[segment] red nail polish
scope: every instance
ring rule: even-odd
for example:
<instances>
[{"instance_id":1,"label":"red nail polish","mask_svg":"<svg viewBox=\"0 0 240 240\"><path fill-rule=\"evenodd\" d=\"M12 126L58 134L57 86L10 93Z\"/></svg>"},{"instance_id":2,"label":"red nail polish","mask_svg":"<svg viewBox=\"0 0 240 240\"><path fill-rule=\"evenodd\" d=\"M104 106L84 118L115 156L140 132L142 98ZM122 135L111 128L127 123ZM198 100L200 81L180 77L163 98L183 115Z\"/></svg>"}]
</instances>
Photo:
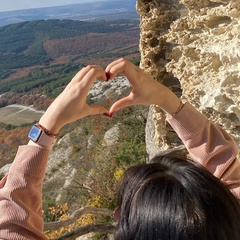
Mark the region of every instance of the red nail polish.
<instances>
[{"instance_id":1,"label":"red nail polish","mask_svg":"<svg viewBox=\"0 0 240 240\"><path fill-rule=\"evenodd\" d=\"M109 81L110 77L110 73L109 72L105 72L106 74L106 75L107 80L105 81Z\"/></svg>"},{"instance_id":2,"label":"red nail polish","mask_svg":"<svg viewBox=\"0 0 240 240\"><path fill-rule=\"evenodd\" d=\"M111 112L113 113L109 113L109 116L112 118L115 113L116 112Z\"/></svg>"},{"instance_id":3,"label":"red nail polish","mask_svg":"<svg viewBox=\"0 0 240 240\"><path fill-rule=\"evenodd\" d=\"M112 118L115 112L111 112L113 113L105 113L102 115Z\"/></svg>"},{"instance_id":4,"label":"red nail polish","mask_svg":"<svg viewBox=\"0 0 240 240\"><path fill-rule=\"evenodd\" d=\"M111 117L109 113L104 113L103 115L107 117Z\"/></svg>"}]
</instances>

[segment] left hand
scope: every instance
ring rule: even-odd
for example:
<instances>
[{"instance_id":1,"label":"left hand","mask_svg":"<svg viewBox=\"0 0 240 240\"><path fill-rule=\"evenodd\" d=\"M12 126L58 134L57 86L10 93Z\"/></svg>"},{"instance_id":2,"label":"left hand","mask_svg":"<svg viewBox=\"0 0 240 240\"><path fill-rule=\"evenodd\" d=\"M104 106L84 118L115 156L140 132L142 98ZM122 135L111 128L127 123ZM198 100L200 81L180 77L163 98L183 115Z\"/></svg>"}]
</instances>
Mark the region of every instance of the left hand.
<instances>
[{"instance_id":1,"label":"left hand","mask_svg":"<svg viewBox=\"0 0 240 240\"><path fill-rule=\"evenodd\" d=\"M89 65L78 72L64 90L54 101L49 107L40 120L39 123L53 133L58 133L61 128L68 123L74 122L75 121L86 116L96 114L101 114L108 113L108 110L102 106L94 105L90 105L86 103L87 96L95 80L98 78L104 81L107 80L106 73L101 67L93 65Z\"/></svg>"},{"instance_id":2,"label":"left hand","mask_svg":"<svg viewBox=\"0 0 240 240\"><path fill-rule=\"evenodd\" d=\"M128 79L132 87L132 89L129 95L115 102L111 107L109 112L110 116L116 111L123 108L134 105L150 105L154 104L157 105L170 115L177 112L177 111L181 105L181 101L171 90L159 82L155 80L138 67L124 58L121 58L111 63L107 66L106 71L108 74L110 80L116 77L118 73L123 73Z\"/></svg>"}]
</instances>

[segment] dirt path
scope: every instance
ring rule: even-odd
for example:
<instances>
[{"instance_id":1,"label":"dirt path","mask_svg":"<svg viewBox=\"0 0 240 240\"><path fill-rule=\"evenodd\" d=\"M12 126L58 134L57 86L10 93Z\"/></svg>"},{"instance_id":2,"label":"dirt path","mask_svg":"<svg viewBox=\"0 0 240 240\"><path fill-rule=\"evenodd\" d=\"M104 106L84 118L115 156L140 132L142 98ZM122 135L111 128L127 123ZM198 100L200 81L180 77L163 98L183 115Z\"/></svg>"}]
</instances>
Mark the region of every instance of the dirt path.
<instances>
[{"instance_id":1,"label":"dirt path","mask_svg":"<svg viewBox=\"0 0 240 240\"><path fill-rule=\"evenodd\" d=\"M45 112L43 111L37 110L30 106L26 106L17 104L12 104L14 105L10 105L4 108L14 107L15 108L20 108L20 110L10 115L7 116L10 117L15 115L24 111L32 111L36 113L42 114Z\"/></svg>"},{"instance_id":2,"label":"dirt path","mask_svg":"<svg viewBox=\"0 0 240 240\"><path fill-rule=\"evenodd\" d=\"M26 106L17 104L13 104L0 109L0 122L2 122L6 124L9 124L17 126L27 123L31 123L35 121L38 121L43 114L45 112L37 110L31 106Z\"/></svg>"}]
</instances>

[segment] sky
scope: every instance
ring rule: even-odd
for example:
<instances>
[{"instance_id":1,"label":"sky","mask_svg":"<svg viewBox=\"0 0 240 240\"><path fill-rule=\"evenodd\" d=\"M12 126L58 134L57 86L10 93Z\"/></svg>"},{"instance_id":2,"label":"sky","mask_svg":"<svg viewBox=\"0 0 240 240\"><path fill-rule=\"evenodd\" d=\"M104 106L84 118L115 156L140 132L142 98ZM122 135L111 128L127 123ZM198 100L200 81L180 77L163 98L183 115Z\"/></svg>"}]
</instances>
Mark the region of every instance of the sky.
<instances>
[{"instance_id":1,"label":"sky","mask_svg":"<svg viewBox=\"0 0 240 240\"><path fill-rule=\"evenodd\" d=\"M107 1L105 0L0 0L0 12L16 10L24 9L37 8L47 7L64 5L80 3L86 2L101 1Z\"/></svg>"}]
</instances>

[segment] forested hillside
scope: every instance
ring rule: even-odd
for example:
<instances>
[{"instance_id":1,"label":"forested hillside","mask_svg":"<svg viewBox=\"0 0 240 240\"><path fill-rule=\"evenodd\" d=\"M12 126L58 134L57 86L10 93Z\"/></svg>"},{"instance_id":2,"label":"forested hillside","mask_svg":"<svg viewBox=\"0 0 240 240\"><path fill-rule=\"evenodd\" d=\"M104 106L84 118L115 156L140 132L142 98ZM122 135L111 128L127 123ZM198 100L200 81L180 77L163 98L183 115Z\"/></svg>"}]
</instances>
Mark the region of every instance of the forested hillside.
<instances>
[{"instance_id":1,"label":"forested hillside","mask_svg":"<svg viewBox=\"0 0 240 240\"><path fill-rule=\"evenodd\" d=\"M100 21L96 21L88 22L84 21L62 20L39 20L35 21L29 21L5 26L0 28L0 112L3 107L13 104L18 104L32 107L39 110L45 110L49 105L54 97L56 97L79 69L88 64L98 64L104 67L110 62L119 57L126 57L136 63L139 63L139 21L134 20ZM0 143L1 162L0 167L12 160L18 145L27 142L16 140L27 134L21 134L20 125L14 126L10 123L0 119L0 130L2 132ZM25 125L31 125L32 121L27 121ZM15 112L11 115L16 119Z\"/></svg>"},{"instance_id":2,"label":"forested hillside","mask_svg":"<svg viewBox=\"0 0 240 240\"><path fill-rule=\"evenodd\" d=\"M24 124L11 124L4 122L6 113L15 107L6 107L7 105L18 104L36 109L45 110L50 104L54 97L58 95L79 69L88 64L97 64L104 67L112 61L120 57L125 57L137 64L140 60L139 47L139 21L132 20L100 21L87 22L67 20L41 20L21 23L0 27L0 111L4 109L1 113L0 126L0 168L13 161L18 146L27 143L27 134L33 122L29 121ZM66 219L77 209L81 206L104 208L108 208L110 213L116 206L116 198L115 194L117 183L125 169L135 163L144 162L146 157L145 138L145 126L147 115L146 107L132 107L120 111L111 119L101 116L90 117L68 125L60 132L59 140L51 154L52 159L46 174L43 197L44 219L46 223ZM122 97L130 91L130 84L121 77L110 82L96 82L87 100L90 103L99 104L109 107L113 102ZM58 229L50 229L46 227L45 232L49 238L53 239L80 226L97 222L113 229L111 217L107 216L97 216L86 214L69 226ZM100 229L103 234L95 234L93 239L107 239L106 232ZM15 118L16 123L22 115L16 115L18 110L14 110L9 115ZM0 178L7 171L0 172ZM20 109L21 114L28 114ZM65 181L70 182L66 186Z\"/></svg>"},{"instance_id":3,"label":"forested hillside","mask_svg":"<svg viewBox=\"0 0 240 240\"><path fill-rule=\"evenodd\" d=\"M82 36L91 33L108 35L109 37L115 32L115 40L123 35L127 38L125 42L129 40L129 44L138 44L137 40L138 38L138 21L119 20L114 22L100 21L89 22L68 20L38 20L36 21L24 22L5 26L0 28L0 80L8 77L13 70L29 66L43 64L50 64L54 59L54 57L50 56L48 52L49 50L54 55L53 51L60 51L56 48L52 50L47 41L51 41L59 39L65 39L65 43L67 44L72 37ZM101 42L93 41L87 43L87 48L91 49L93 46L95 50ZM66 55L63 48L61 53L57 52L57 55ZM104 51L108 52L108 45L106 41ZM86 44L86 42L79 42L79 47ZM136 38L134 42L131 36ZM121 46L127 46L125 43ZM75 47L72 51L77 50ZM112 37L110 41L114 41ZM100 52L102 48L97 51Z\"/></svg>"},{"instance_id":4,"label":"forested hillside","mask_svg":"<svg viewBox=\"0 0 240 240\"><path fill-rule=\"evenodd\" d=\"M23 104L27 102L31 103L35 102L30 91L34 90L34 97L37 92L51 98L57 95L78 69L90 63L97 64L104 66L112 60L123 56L138 63L139 59L138 43L139 39L139 22L135 20L99 21L87 22L83 21L63 20L37 20L4 26L0 28L0 94L8 92L15 92L14 99L12 95L4 94L0 99L0 107L15 103ZM44 109L49 102L34 105L39 109ZM21 93L24 93L24 99L22 99ZM30 93L26 99L26 93Z\"/></svg>"},{"instance_id":5,"label":"forested hillside","mask_svg":"<svg viewBox=\"0 0 240 240\"><path fill-rule=\"evenodd\" d=\"M48 63L53 60L44 49L44 42L54 39L60 39L69 38L82 35L89 33L103 33L107 34L125 32L129 27L129 22L123 22L119 21L115 23L102 21L94 22L89 22L66 20L49 20L33 21L9 25L0 28L0 69L9 69L18 68L35 65L35 64Z\"/></svg>"}]
</instances>

